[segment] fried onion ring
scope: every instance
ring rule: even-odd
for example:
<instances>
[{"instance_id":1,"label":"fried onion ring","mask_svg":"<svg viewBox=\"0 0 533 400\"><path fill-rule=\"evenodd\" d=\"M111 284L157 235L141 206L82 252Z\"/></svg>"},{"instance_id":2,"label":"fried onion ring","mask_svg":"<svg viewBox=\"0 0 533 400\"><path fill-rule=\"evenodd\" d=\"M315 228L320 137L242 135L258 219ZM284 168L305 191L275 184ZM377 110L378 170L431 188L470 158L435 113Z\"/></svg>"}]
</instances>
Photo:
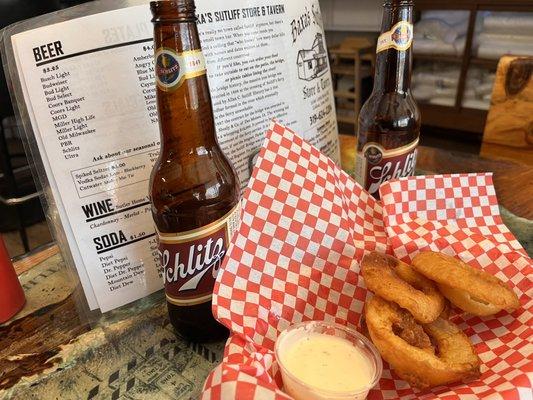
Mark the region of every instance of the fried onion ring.
<instances>
[{"instance_id":1,"label":"fried onion ring","mask_svg":"<svg viewBox=\"0 0 533 400\"><path fill-rule=\"evenodd\" d=\"M439 316L439 318L446 319L446 320L450 319L452 312L450 303L446 298L445 300L445 304L444 308L442 312Z\"/></svg>"},{"instance_id":2,"label":"fried onion ring","mask_svg":"<svg viewBox=\"0 0 533 400\"><path fill-rule=\"evenodd\" d=\"M387 300L397 303L401 307L409 310L418 322L429 323L438 318L445 308L445 299L438 290L435 284L407 264L391 256L372 251L364 257L361 264L361 272L368 289Z\"/></svg>"},{"instance_id":3,"label":"fried onion ring","mask_svg":"<svg viewBox=\"0 0 533 400\"><path fill-rule=\"evenodd\" d=\"M401 378L418 388L427 388L478 377L480 373L480 360L466 335L452 323L444 319L440 318L429 324L418 325L409 313L394 303L387 301L375 295L365 306L365 319L371 339L383 357Z\"/></svg>"},{"instance_id":4,"label":"fried onion ring","mask_svg":"<svg viewBox=\"0 0 533 400\"><path fill-rule=\"evenodd\" d=\"M448 300L459 308L474 315L483 316L487 316L495 314L502 310L501 308L476 298L466 291L458 289L455 289L447 285L441 284L437 285L441 292Z\"/></svg>"},{"instance_id":5,"label":"fried onion ring","mask_svg":"<svg viewBox=\"0 0 533 400\"><path fill-rule=\"evenodd\" d=\"M412 267L417 271L438 284L442 292L454 305L463 310L479 316L491 315L503 309L511 310L519 307L519 301L517 295L508 286L495 276L474 268L456 258L440 253L427 251L418 254L413 258Z\"/></svg>"}]
</instances>

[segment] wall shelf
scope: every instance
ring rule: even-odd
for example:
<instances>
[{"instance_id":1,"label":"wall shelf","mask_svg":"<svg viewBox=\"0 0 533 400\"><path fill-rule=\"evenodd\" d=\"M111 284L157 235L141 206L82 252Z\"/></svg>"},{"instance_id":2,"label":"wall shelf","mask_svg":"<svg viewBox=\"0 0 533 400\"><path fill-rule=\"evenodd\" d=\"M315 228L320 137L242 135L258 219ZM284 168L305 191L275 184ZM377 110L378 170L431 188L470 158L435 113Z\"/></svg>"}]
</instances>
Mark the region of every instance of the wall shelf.
<instances>
[{"instance_id":1,"label":"wall shelf","mask_svg":"<svg viewBox=\"0 0 533 400\"><path fill-rule=\"evenodd\" d=\"M374 52L374 44L367 39L356 37L347 37L340 45L328 48L330 60L338 122L353 125L354 133L356 130L358 113L361 107L362 79L373 76L373 67L375 59ZM348 76L353 84L353 91L349 88L339 88L339 80Z\"/></svg>"}]
</instances>

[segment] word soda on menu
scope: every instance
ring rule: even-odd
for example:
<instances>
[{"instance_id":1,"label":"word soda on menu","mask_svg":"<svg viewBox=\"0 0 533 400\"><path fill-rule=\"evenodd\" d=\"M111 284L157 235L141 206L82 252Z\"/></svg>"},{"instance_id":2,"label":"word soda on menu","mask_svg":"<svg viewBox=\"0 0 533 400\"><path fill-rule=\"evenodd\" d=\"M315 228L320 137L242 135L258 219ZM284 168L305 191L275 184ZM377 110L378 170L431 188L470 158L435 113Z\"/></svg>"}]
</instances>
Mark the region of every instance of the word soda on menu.
<instances>
[{"instance_id":1,"label":"word soda on menu","mask_svg":"<svg viewBox=\"0 0 533 400\"><path fill-rule=\"evenodd\" d=\"M410 89L412 58L413 26L413 1L386 0L384 7L381 34L378 39L377 48L377 60L373 92L360 111L358 129L355 178L369 193L378 199L380 185L387 180L414 175L420 128L420 114Z\"/></svg>"},{"instance_id":2,"label":"word soda on menu","mask_svg":"<svg viewBox=\"0 0 533 400\"><path fill-rule=\"evenodd\" d=\"M211 299L215 280L228 245L239 221L240 187L236 173L219 146L215 132L214 118L204 58L201 48L196 22L194 0L189 0L150 2L154 26L155 72L157 87L157 99L161 140L161 152L152 172L150 183L150 194L153 214L158 234L161 263L164 268L165 291L170 320L177 331L189 339L199 341L214 340L227 334L227 330L214 319L211 310Z\"/></svg>"}]
</instances>

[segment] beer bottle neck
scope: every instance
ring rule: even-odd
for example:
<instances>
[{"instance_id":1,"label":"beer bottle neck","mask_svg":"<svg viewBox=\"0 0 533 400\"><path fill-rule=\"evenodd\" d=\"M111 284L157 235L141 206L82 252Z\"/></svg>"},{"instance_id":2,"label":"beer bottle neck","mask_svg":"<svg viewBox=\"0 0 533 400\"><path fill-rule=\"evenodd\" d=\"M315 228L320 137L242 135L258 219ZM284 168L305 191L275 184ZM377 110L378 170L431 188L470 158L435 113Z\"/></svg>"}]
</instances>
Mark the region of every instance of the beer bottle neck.
<instances>
[{"instance_id":1,"label":"beer bottle neck","mask_svg":"<svg viewBox=\"0 0 533 400\"><path fill-rule=\"evenodd\" d=\"M216 139L212 106L205 66L205 62L201 49L194 13L191 18L170 19L172 18L158 19L154 16L154 37L156 85L162 152L171 152L175 155L183 155L204 152L206 148L212 148L218 145Z\"/></svg>"},{"instance_id":2,"label":"beer bottle neck","mask_svg":"<svg viewBox=\"0 0 533 400\"><path fill-rule=\"evenodd\" d=\"M374 93L388 93L397 92L402 94L410 91L412 60L412 45L413 31L412 27L413 13L413 2L405 0L394 0L385 2L383 16L381 33L378 41L376 61L376 70L374 84Z\"/></svg>"}]
</instances>

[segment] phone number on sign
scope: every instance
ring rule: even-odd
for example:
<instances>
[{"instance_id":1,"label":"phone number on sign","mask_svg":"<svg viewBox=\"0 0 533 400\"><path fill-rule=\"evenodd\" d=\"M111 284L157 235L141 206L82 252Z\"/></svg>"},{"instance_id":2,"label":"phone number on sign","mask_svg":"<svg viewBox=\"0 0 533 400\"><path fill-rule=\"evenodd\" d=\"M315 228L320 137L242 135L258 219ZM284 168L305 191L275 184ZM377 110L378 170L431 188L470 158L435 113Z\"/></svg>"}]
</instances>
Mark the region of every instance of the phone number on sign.
<instances>
[{"instance_id":1,"label":"phone number on sign","mask_svg":"<svg viewBox=\"0 0 533 400\"><path fill-rule=\"evenodd\" d=\"M332 106L328 105L326 108L314 114L313 114L309 117L310 121L310 124L313 125L329 115L330 114L332 110Z\"/></svg>"}]
</instances>

